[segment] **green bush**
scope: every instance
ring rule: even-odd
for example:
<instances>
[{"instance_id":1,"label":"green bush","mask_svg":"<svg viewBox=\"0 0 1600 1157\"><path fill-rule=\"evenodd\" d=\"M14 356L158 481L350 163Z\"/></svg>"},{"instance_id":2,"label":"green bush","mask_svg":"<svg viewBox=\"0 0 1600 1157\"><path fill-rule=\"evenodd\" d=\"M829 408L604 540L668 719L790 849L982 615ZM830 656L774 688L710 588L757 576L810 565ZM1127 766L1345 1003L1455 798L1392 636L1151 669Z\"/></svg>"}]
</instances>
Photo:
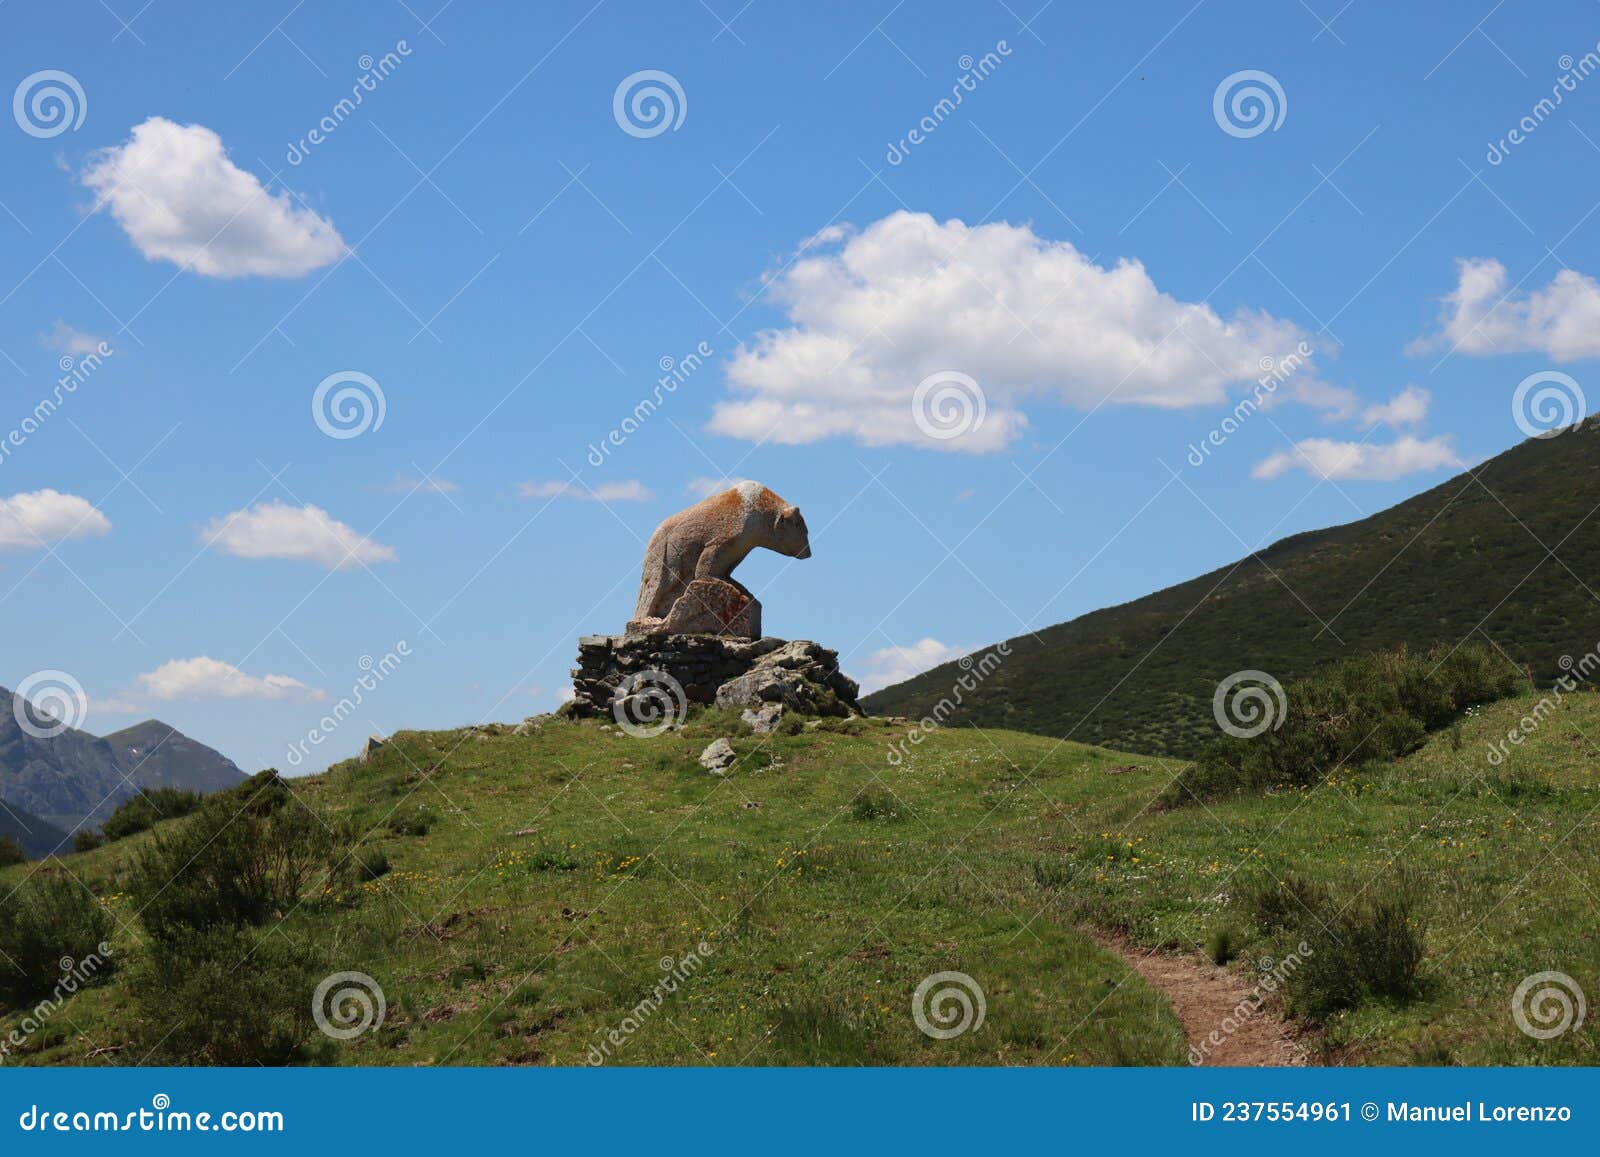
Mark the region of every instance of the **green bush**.
<instances>
[{"instance_id":1,"label":"green bush","mask_svg":"<svg viewBox=\"0 0 1600 1157\"><path fill-rule=\"evenodd\" d=\"M386 826L391 833L401 836L425 836L438 820L437 812L427 805L419 804L398 810L388 819Z\"/></svg>"},{"instance_id":2,"label":"green bush","mask_svg":"<svg viewBox=\"0 0 1600 1157\"><path fill-rule=\"evenodd\" d=\"M1254 924L1265 933L1273 934L1299 927L1308 917L1312 917L1326 906L1328 899L1327 889L1316 883L1289 872L1285 877L1257 890L1250 902Z\"/></svg>"},{"instance_id":3,"label":"green bush","mask_svg":"<svg viewBox=\"0 0 1600 1157\"><path fill-rule=\"evenodd\" d=\"M88 974L93 980L109 974L113 967L105 944L111 933L111 919L97 900L76 882L66 877L36 876L20 884L10 895L0 900L0 1004L19 1008L51 995L70 975L76 985L91 960L96 962Z\"/></svg>"},{"instance_id":4,"label":"green bush","mask_svg":"<svg viewBox=\"0 0 1600 1157\"><path fill-rule=\"evenodd\" d=\"M1214 930L1207 939L1206 953L1215 965L1224 966L1237 957L1240 947L1240 941L1237 931L1227 926Z\"/></svg>"},{"instance_id":5,"label":"green bush","mask_svg":"<svg viewBox=\"0 0 1600 1157\"><path fill-rule=\"evenodd\" d=\"M1284 687L1286 707L1275 727L1249 739L1227 737L1210 743L1167 792L1164 801L1169 807L1244 792L1315 786L1337 771L1397 758L1419 748L1429 733L1447 726L1469 707L1513 695L1525 684L1522 674L1491 649L1475 644L1418 656L1403 649L1352 658L1324 672Z\"/></svg>"},{"instance_id":6,"label":"green bush","mask_svg":"<svg viewBox=\"0 0 1600 1157\"><path fill-rule=\"evenodd\" d=\"M381 847L367 845L359 849L354 856L354 864L357 876L363 883L376 880L387 874L392 869L386 853Z\"/></svg>"},{"instance_id":7,"label":"green bush","mask_svg":"<svg viewBox=\"0 0 1600 1157\"><path fill-rule=\"evenodd\" d=\"M1404 1003L1421 995L1425 932L1416 913L1415 890L1403 882L1369 888L1374 895L1337 907L1330 901L1299 923L1298 932L1305 949L1297 969L1288 975L1285 986L1287 1009L1316 1020L1379 998Z\"/></svg>"},{"instance_id":8,"label":"green bush","mask_svg":"<svg viewBox=\"0 0 1600 1157\"><path fill-rule=\"evenodd\" d=\"M139 967L131 987L138 1008L143 1051L157 1064L280 1065L318 1059L329 1045L317 1030L312 1013L312 996L323 972L311 952L287 942L283 936L231 926L218 926L203 930L185 929L175 933Z\"/></svg>"},{"instance_id":9,"label":"green bush","mask_svg":"<svg viewBox=\"0 0 1600 1157\"><path fill-rule=\"evenodd\" d=\"M27 857L20 843L11 836L0 836L0 868L25 862Z\"/></svg>"},{"instance_id":10,"label":"green bush","mask_svg":"<svg viewBox=\"0 0 1600 1157\"><path fill-rule=\"evenodd\" d=\"M203 804L204 798L200 793L167 787L155 788L144 788L117 808L102 826L102 833L108 841L119 840L146 830L161 820L176 818L191 814Z\"/></svg>"},{"instance_id":11,"label":"green bush","mask_svg":"<svg viewBox=\"0 0 1600 1157\"><path fill-rule=\"evenodd\" d=\"M875 792L863 790L855 798L852 805L852 814L854 819L864 822L892 822L902 819L898 802L889 792Z\"/></svg>"},{"instance_id":12,"label":"green bush","mask_svg":"<svg viewBox=\"0 0 1600 1157\"><path fill-rule=\"evenodd\" d=\"M92 851L102 846L105 842L101 835L83 828L75 833L73 841L73 852L78 853Z\"/></svg>"},{"instance_id":13,"label":"green bush","mask_svg":"<svg viewBox=\"0 0 1600 1157\"><path fill-rule=\"evenodd\" d=\"M176 943L191 933L227 926L261 925L276 914L290 912L303 897L321 895L338 865L348 865L350 840L343 830L333 829L269 780L254 797L214 798L170 833L160 833L134 864L128 888L148 932L157 944Z\"/></svg>"}]
</instances>

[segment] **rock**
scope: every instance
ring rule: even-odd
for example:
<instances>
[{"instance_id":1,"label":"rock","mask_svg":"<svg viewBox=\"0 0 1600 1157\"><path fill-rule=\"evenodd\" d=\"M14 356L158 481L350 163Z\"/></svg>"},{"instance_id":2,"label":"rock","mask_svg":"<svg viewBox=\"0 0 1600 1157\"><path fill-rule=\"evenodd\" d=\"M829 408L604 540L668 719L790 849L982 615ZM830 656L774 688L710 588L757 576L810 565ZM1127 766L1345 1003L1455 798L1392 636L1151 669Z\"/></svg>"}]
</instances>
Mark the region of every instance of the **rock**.
<instances>
[{"instance_id":1,"label":"rock","mask_svg":"<svg viewBox=\"0 0 1600 1157\"><path fill-rule=\"evenodd\" d=\"M757 659L746 673L722 684L715 695L718 706L758 707L774 703L803 714L830 716L847 716L860 714L857 685L838 671L837 654L808 641L795 641L785 643Z\"/></svg>"},{"instance_id":2,"label":"rock","mask_svg":"<svg viewBox=\"0 0 1600 1157\"><path fill-rule=\"evenodd\" d=\"M713 774L722 775L737 759L737 755L727 738L719 738L706 747L699 757L700 764Z\"/></svg>"},{"instance_id":3,"label":"rock","mask_svg":"<svg viewBox=\"0 0 1600 1157\"><path fill-rule=\"evenodd\" d=\"M741 715L741 720L757 734L768 734L775 731L784 713L784 706L780 703L768 703L760 707L745 710Z\"/></svg>"},{"instance_id":4,"label":"rock","mask_svg":"<svg viewBox=\"0 0 1600 1157\"><path fill-rule=\"evenodd\" d=\"M386 740L376 735L369 735L365 742L359 755L359 762L367 763L375 752L386 745Z\"/></svg>"},{"instance_id":5,"label":"rock","mask_svg":"<svg viewBox=\"0 0 1600 1157\"><path fill-rule=\"evenodd\" d=\"M672 605L666 616L660 619L632 620L627 625L628 631L656 634L704 634L740 638L757 638L761 632L761 603L732 582L713 578L692 580Z\"/></svg>"}]
</instances>

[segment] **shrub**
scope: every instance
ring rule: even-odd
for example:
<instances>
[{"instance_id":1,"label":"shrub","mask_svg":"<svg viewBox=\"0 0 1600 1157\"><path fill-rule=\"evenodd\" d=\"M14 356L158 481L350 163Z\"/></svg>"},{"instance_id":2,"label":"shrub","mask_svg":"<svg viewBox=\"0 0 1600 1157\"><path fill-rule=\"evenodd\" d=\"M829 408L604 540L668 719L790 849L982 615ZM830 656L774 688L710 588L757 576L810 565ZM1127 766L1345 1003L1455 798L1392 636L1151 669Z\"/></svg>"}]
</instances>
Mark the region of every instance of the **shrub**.
<instances>
[{"instance_id":1,"label":"shrub","mask_svg":"<svg viewBox=\"0 0 1600 1157\"><path fill-rule=\"evenodd\" d=\"M184 929L173 934L140 968L131 987L139 1012L144 1047L155 1064L276 1065L316 1059L329 1043L319 1035L312 1014L312 996L323 971L311 954L278 935L219 925L204 930Z\"/></svg>"},{"instance_id":2,"label":"shrub","mask_svg":"<svg viewBox=\"0 0 1600 1157\"><path fill-rule=\"evenodd\" d=\"M75 833L73 841L73 852L78 853L92 851L102 846L105 842L101 835L85 828Z\"/></svg>"},{"instance_id":3,"label":"shrub","mask_svg":"<svg viewBox=\"0 0 1600 1157\"><path fill-rule=\"evenodd\" d=\"M1284 878L1258 890L1250 902L1254 924L1265 933L1272 934L1299 927L1301 923L1326 907L1328 899L1327 889L1316 883L1289 872Z\"/></svg>"},{"instance_id":4,"label":"shrub","mask_svg":"<svg viewBox=\"0 0 1600 1157\"><path fill-rule=\"evenodd\" d=\"M1240 792L1316 785L1341 768L1394 759L1418 748L1429 733L1444 728L1470 706L1514 695L1523 683L1523 675L1488 647L1465 645L1450 651L1437 649L1422 657L1403 649L1353 658L1284 689L1286 708L1274 729L1248 739L1226 738L1211 742L1168 791L1164 802L1173 806Z\"/></svg>"},{"instance_id":5,"label":"shrub","mask_svg":"<svg viewBox=\"0 0 1600 1157\"><path fill-rule=\"evenodd\" d=\"M96 979L111 972L109 954L101 948L111 933L111 920L98 901L76 882L68 878L35 876L18 886L9 897L0 900L0 963L0 1004L18 1008L50 995L69 975L75 979L91 958L98 961L90 975Z\"/></svg>"},{"instance_id":6,"label":"shrub","mask_svg":"<svg viewBox=\"0 0 1600 1157\"><path fill-rule=\"evenodd\" d=\"M1425 933L1415 913L1414 889L1403 882L1381 889L1376 897L1337 909L1330 902L1300 923L1299 934L1307 949L1297 970L1288 977L1286 985L1287 1008L1317 1020L1341 1010L1354 1008L1374 998L1404 1003L1420 995Z\"/></svg>"},{"instance_id":7,"label":"shrub","mask_svg":"<svg viewBox=\"0 0 1600 1157\"><path fill-rule=\"evenodd\" d=\"M25 851L17 840L9 836L0 836L0 867L8 866L25 862L27 858Z\"/></svg>"},{"instance_id":8,"label":"shrub","mask_svg":"<svg viewBox=\"0 0 1600 1157\"><path fill-rule=\"evenodd\" d=\"M314 887L326 884L335 865L345 861L350 840L342 830L332 828L268 782L255 797L213 799L171 833L159 835L134 866L128 886L148 932L157 944L178 942L188 934L225 926L260 925L278 912L287 912Z\"/></svg>"},{"instance_id":9,"label":"shrub","mask_svg":"<svg viewBox=\"0 0 1600 1157\"><path fill-rule=\"evenodd\" d=\"M386 826L391 833L401 836L426 836L438 819L437 812L429 806L420 804L409 808L398 810L388 819Z\"/></svg>"},{"instance_id":10,"label":"shrub","mask_svg":"<svg viewBox=\"0 0 1600 1157\"><path fill-rule=\"evenodd\" d=\"M108 841L119 840L145 830L162 820L190 815L202 805L204 798L200 793L167 787L155 788L144 788L117 808L102 826L102 833Z\"/></svg>"},{"instance_id":11,"label":"shrub","mask_svg":"<svg viewBox=\"0 0 1600 1157\"><path fill-rule=\"evenodd\" d=\"M364 882L374 881L385 875L392 869L386 853L383 849L375 846L367 845L359 849L354 856L355 869L359 879Z\"/></svg>"},{"instance_id":12,"label":"shrub","mask_svg":"<svg viewBox=\"0 0 1600 1157\"><path fill-rule=\"evenodd\" d=\"M1206 950L1207 954L1214 964L1221 966L1226 965L1238 955L1240 946L1238 934L1234 929L1225 926L1214 930L1207 939Z\"/></svg>"}]
</instances>

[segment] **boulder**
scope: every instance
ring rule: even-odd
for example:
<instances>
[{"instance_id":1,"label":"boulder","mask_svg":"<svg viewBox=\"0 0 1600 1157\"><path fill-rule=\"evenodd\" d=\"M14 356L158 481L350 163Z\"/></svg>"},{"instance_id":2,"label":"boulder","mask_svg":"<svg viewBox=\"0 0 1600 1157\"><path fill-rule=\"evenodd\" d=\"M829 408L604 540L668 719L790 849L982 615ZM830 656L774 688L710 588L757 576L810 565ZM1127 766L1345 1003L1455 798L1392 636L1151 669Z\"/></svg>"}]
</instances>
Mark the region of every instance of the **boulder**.
<instances>
[{"instance_id":1,"label":"boulder","mask_svg":"<svg viewBox=\"0 0 1600 1157\"><path fill-rule=\"evenodd\" d=\"M751 728L756 734L768 734L776 730L784 714L784 706L780 703L768 703L760 707L748 709L741 714L741 721Z\"/></svg>"},{"instance_id":2,"label":"boulder","mask_svg":"<svg viewBox=\"0 0 1600 1157\"><path fill-rule=\"evenodd\" d=\"M713 774L724 774L727 768L737 761L737 755L727 738L719 738L706 747L699 757L700 764Z\"/></svg>"}]
</instances>

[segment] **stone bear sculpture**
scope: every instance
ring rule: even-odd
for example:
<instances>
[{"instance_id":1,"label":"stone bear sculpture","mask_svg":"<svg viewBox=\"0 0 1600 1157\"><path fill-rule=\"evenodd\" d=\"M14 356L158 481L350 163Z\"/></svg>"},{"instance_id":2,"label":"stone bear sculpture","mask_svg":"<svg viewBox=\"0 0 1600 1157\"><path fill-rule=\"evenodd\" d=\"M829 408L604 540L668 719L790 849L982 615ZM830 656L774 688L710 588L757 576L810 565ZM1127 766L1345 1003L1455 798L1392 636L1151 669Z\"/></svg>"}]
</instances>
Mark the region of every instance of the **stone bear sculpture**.
<instances>
[{"instance_id":1,"label":"stone bear sculpture","mask_svg":"<svg viewBox=\"0 0 1600 1157\"><path fill-rule=\"evenodd\" d=\"M637 607L627 628L630 633L671 634L707 633L751 638L760 636L760 603L730 574L751 551L761 546L798 560L810 557L808 530L800 510L760 483L744 482L666 518L652 535L647 546Z\"/></svg>"}]
</instances>

